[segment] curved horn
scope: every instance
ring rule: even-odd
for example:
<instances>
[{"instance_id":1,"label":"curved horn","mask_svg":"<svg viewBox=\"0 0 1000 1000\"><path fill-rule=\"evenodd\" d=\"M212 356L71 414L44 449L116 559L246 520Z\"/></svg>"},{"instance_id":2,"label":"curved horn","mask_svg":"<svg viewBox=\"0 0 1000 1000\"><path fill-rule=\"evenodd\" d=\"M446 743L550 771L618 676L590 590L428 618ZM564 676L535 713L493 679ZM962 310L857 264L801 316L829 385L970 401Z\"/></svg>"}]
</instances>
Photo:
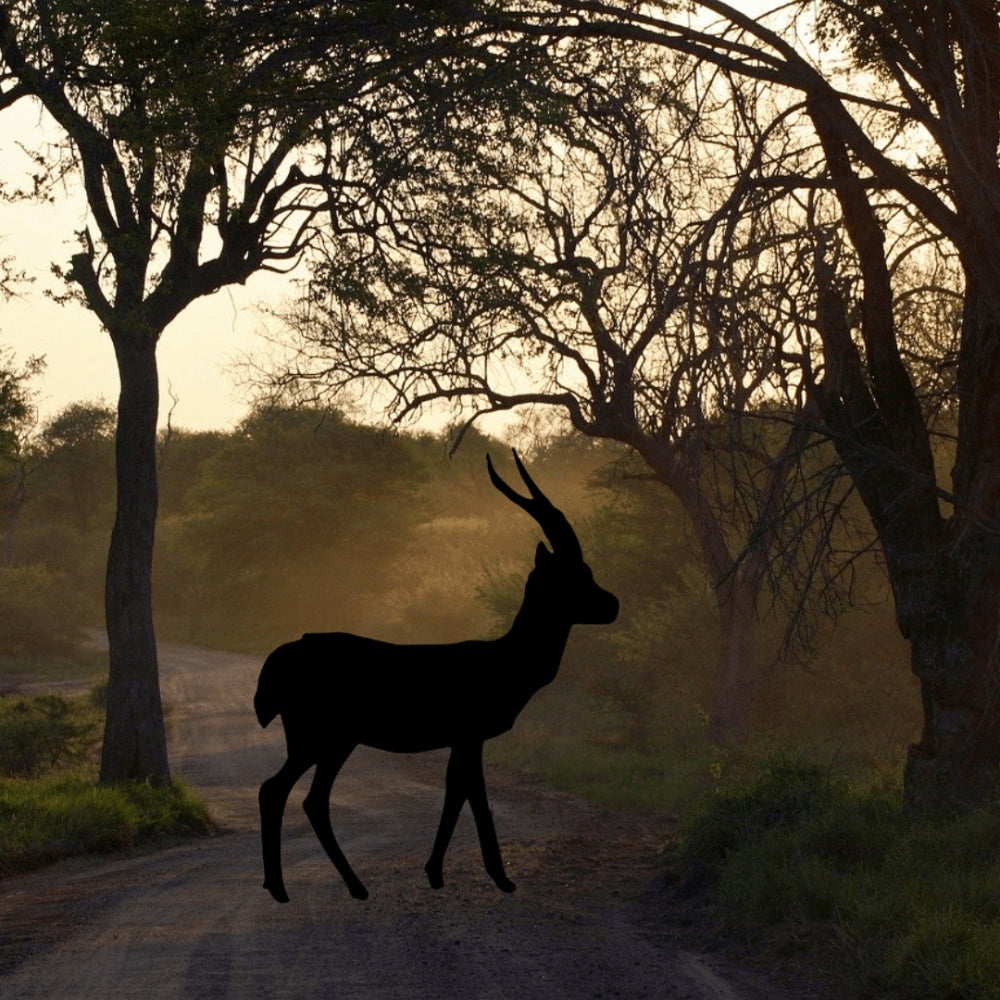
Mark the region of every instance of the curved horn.
<instances>
[{"instance_id":1,"label":"curved horn","mask_svg":"<svg viewBox=\"0 0 1000 1000\"><path fill-rule=\"evenodd\" d=\"M523 497L513 489L496 473L489 455L487 453L487 465L490 478L494 485L503 495L523 509L536 520L551 544L554 552L582 560L582 550L574 531L563 513L550 502L527 473L515 449L512 450L514 461L520 475L531 497Z\"/></svg>"}]
</instances>

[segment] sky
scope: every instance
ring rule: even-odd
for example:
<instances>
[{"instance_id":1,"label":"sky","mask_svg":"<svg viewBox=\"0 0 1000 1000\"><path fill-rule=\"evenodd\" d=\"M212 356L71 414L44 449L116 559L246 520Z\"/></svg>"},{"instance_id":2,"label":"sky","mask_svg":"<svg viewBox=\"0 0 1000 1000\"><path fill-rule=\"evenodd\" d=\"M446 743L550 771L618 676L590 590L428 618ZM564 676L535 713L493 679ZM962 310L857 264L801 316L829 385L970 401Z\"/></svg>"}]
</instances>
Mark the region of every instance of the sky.
<instances>
[{"instance_id":1,"label":"sky","mask_svg":"<svg viewBox=\"0 0 1000 1000\"><path fill-rule=\"evenodd\" d=\"M0 257L12 258L12 266L26 272L33 282L18 286L18 296L0 303L0 347L12 348L17 364L36 354L46 357L46 371L34 384L40 416L43 422L72 402L102 400L113 406L118 394L118 380L111 342L91 313L78 305L59 305L45 295L45 291L59 292L64 285L50 272L53 262L65 267L76 248L74 233L85 226L83 195L69 193L54 205L0 202ZM172 417L174 426L196 429L230 428L247 412L247 393L228 370L243 356L263 346L259 334L266 322L258 307L263 301L279 301L290 289L289 279L265 274L250 280L246 287L234 287L193 303L164 333L158 351L161 392L161 424L165 421L171 393L179 399ZM0 144L0 177L8 187L24 185L28 161L17 145L34 143L45 132L36 112L23 103L4 112Z\"/></svg>"},{"instance_id":2,"label":"sky","mask_svg":"<svg viewBox=\"0 0 1000 1000\"><path fill-rule=\"evenodd\" d=\"M40 419L43 423L73 401L103 401L113 406L117 397L118 381L111 342L91 313L77 305L56 305L44 292L60 292L65 286L50 273L53 263L66 267L76 246L73 234L87 224L82 193L67 191L64 198L52 205L0 201L0 257L11 257L13 266L26 272L34 282L20 286L17 298L0 302L0 348L13 348L16 364L35 354L46 357L46 371L35 384ZM243 358L265 349L260 334L266 323L260 304L278 302L291 291L290 278L258 274L244 287L231 287L190 305L165 332L158 348L162 426L176 396L172 425L194 430L230 428L247 412L249 393L231 369ZM18 144L33 145L46 136L44 123L35 107L23 101L4 112L0 141L0 182L10 187L25 186L30 164ZM761 5L758 1L737 5L747 13Z\"/></svg>"}]
</instances>

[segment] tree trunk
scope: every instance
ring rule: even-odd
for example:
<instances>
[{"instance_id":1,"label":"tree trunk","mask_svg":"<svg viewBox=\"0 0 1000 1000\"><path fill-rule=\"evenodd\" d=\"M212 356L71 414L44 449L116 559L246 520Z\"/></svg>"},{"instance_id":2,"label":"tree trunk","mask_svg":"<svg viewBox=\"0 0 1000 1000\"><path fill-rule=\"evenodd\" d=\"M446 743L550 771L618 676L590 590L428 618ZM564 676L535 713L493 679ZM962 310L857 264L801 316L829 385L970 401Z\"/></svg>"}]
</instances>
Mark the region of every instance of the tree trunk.
<instances>
[{"instance_id":1,"label":"tree trunk","mask_svg":"<svg viewBox=\"0 0 1000 1000\"><path fill-rule=\"evenodd\" d=\"M755 588L753 584L741 579L739 573L735 573L715 590L719 610L721 646L719 660L713 684L712 700L709 713L709 737L713 743L731 742L742 743L750 736L751 710L757 671Z\"/></svg>"},{"instance_id":2,"label":"tree trunk","mask_svg":"<svg viewBox=\"0 0 1000 1000\"><path fill-rule=\"evenodd\" d=\"M998 248L985 237L966 256L967 282L957 389L961 407L957 450L952 474L956 504L941 547L946 556L946 569L935 574L941 597L920 609L919 623L910 629L913 671L921 680L924 724L921 741L911 748L904 777L907 805L920 812L947 813L994 799L1000 786L1000 541L996 527L1000 501L1000 302L995 275L991 274Z\"/></svg>"},{"instance_id":3,"label":"tree trunk","mask_svg":"<svg viewBox=\"0 0 1000 1000\"><path fill-rule=\"evenodd\" d=\"M906 807L920 814L947 815L995 799L1000 775L1000 710L998 684L997 609L1000 604L1000 587L995 575L989 586L965 594L965 610L949 620L943 616L911 638L913 669L920 679L924 717L921 741L910 747L904 777Z\"/></svg>"},{"instance_id":4,"label":"tree trunk","mask_svg":"<svg viewBox=\"0 0 1000 1000\"><path fill-rule=\"evenodd\" d=\"M102 782L123 781L161 783L169 781L165 731L159 688L157 654L152 615L151 586L152 557L157 509L156 425L158 414L158 383L154 337L145 332L129 331L112 335L121 383L116 440L117 508L108 557L105 602L110 661L106 721L100 777Z\"/></svg>"}]
</instances>

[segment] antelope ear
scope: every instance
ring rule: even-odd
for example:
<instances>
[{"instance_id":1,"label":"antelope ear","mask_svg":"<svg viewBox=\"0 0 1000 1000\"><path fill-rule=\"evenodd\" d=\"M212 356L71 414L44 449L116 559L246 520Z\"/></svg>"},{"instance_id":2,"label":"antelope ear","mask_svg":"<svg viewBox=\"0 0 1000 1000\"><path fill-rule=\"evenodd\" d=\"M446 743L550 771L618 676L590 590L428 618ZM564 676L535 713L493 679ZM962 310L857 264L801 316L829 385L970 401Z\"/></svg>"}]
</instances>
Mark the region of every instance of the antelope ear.
<instances>
[{"instance_id":1,"label":"antelope ear","mask_svg":"<svg viewBox=\"0 0 1000 1000\"><path fill-rule=\"evenodd\" d=\"M553 558L553 554L548 549L543 542L539 542L536 549L535 567L540 567Z\"/></svg>"}]
</instances>

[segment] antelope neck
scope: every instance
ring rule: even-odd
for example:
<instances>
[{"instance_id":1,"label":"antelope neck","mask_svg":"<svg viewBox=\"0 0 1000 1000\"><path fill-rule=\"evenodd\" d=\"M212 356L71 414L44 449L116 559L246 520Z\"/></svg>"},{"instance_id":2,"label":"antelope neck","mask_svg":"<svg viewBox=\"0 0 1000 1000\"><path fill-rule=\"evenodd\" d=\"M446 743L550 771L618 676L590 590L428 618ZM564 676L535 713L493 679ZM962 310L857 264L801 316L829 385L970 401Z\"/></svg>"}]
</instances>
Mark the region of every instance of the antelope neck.
<instances>
[{"instance_id":1,"label":"antelope neck","mask_svg":"<svg viewBox=\"0 0 1000 1000\"><path fill-rule=\"evenodd\" d=\"M509 631L504 638L509 643L519 646L533 660L551 660L553 667L553 674L558 667L571 629L571 623L560 620L559 615L553 615L551 608L533 607L531 601L526 601L516 616Z\"/></svg>"}]
</instances>

